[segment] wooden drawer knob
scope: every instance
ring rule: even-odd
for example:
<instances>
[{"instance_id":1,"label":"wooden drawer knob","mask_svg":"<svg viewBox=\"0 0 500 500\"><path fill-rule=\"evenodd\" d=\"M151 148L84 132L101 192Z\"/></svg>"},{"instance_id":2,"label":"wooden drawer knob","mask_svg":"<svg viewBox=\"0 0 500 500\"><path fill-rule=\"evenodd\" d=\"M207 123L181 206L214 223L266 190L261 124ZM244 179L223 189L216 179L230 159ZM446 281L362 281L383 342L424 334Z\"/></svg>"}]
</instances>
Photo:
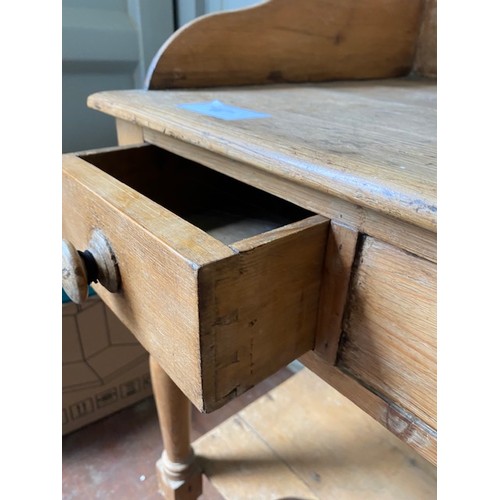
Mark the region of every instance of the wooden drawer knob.
<instances>
[{"instance_id":1,"label":"wooden drawer knob","mask_svg":"<svg viewBox=\"0 0 500 500\"><path fill-rule=\"evenodd\" d=\"M121 282L119 270L116 258L109 243L103 234L98 230L94 230L91 237L87 250L83 251L76 250L73 244L65 240L62 241L62 287L70 299L77 304L82 304L88 297L88 287L91 282L98 282L111 292L117 292L120 288Z\"/></svg>"}]
</instances>

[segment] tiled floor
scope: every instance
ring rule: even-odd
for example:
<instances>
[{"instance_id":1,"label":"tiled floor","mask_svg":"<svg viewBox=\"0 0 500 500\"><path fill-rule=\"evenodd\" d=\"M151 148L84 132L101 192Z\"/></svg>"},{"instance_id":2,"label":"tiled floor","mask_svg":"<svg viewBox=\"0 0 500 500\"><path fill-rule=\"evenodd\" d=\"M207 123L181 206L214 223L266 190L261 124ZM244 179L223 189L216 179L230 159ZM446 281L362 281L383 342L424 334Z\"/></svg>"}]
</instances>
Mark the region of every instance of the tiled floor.
<instances>
[{"instance_id":1,"label":"tiled floor","mask_svg":"<svg viewBox=\"0 0 500 500\"><path fill-rule=\"evenodd\" d=\"M137 404L77 431L62 438L62 457L63 471L62 496L64 500L76 499L161 500L162 496L158 492L155 471L155 464L162 450L160 431L157 421L155 404L151 397ZM196 439L289 377L293 372L285 368L224 407L210 414L201 414L193 408L193 423L192 440ZM204 493L201 500L221 500L221 497L208 482L204 480Z\"/></svg>"}]
</instances>

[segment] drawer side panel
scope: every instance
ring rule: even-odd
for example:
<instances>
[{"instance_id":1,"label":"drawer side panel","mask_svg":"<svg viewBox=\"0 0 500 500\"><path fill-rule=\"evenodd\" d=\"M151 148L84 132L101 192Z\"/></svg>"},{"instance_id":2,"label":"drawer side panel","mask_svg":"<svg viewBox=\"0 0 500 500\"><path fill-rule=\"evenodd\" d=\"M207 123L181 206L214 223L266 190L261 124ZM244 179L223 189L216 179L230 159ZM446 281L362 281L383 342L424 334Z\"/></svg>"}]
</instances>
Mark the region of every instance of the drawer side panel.
<instances>
[{"instance_id":1,"label":"drawer side panel","mask_svg":"<svg viewBox=\"0 0 500 500\"><path fill-rule=\"evenodd\" d=\"M203 296L200 311L202 334L202 366L206 411L211 411L250 388L314 347L314 342L324 258L329 221L320 215L299 222L239 243L235 247L240 253L204 268L200 274L200 285Z\"/></svg>"}]
</instances>

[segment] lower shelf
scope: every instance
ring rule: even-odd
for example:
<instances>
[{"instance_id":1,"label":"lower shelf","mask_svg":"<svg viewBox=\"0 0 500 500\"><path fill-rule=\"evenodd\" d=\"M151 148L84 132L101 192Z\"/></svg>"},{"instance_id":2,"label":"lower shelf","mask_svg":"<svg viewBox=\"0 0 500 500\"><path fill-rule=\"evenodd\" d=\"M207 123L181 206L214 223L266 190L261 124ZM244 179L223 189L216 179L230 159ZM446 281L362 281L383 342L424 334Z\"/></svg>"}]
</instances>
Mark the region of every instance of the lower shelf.
<instances>
[{"instance_id":1,"label":"lower shelf","mask_svg":"<svg viewBox=\"0 0 500 500\"><path fill-rule=\"evenodd\" d=\"M436 468L348 400L311 372L304 368L285 382L197 440L193 445L204 473L219 492L228 500L259 499L368 499L408 499L423 500L436 498Z\"/></svg>"}]
</instances>

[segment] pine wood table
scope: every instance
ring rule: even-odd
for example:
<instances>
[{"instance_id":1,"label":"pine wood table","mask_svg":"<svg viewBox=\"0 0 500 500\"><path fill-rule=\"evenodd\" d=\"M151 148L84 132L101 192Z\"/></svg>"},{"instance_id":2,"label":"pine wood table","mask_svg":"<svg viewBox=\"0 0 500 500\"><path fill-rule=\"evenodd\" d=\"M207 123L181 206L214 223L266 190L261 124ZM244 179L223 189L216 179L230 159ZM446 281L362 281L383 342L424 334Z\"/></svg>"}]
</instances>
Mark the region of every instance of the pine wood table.
<instances>
[{"instance_id":1,"label":"pine wood table","mask_svg":"<svg viewBox=\"0 0 500 500\"><path fill-rule=\"evenodd\" d=\"M116 118L119 147L64 155L63 165L63 222L64 248L63 281L77 300L84 300L88 282L151 354L151 370L165 450L157 466L162 493L173 498L196 498L201 490L200 472L189 442L189 402L204 412L214 411L296 358L427 459L436 462L436 247L437 225L436 182L436 89L432 51L432 3L391 0L389 9L376 9L380 2L364 0L358 10L339 0L304 2L273 0L254 8L202 18L175 34L160 51L150 69L146 90L104 91L88 97L89 106ZM371 29L365 28L368 13L376 18Z\"/></svg>"}]
</instances>

